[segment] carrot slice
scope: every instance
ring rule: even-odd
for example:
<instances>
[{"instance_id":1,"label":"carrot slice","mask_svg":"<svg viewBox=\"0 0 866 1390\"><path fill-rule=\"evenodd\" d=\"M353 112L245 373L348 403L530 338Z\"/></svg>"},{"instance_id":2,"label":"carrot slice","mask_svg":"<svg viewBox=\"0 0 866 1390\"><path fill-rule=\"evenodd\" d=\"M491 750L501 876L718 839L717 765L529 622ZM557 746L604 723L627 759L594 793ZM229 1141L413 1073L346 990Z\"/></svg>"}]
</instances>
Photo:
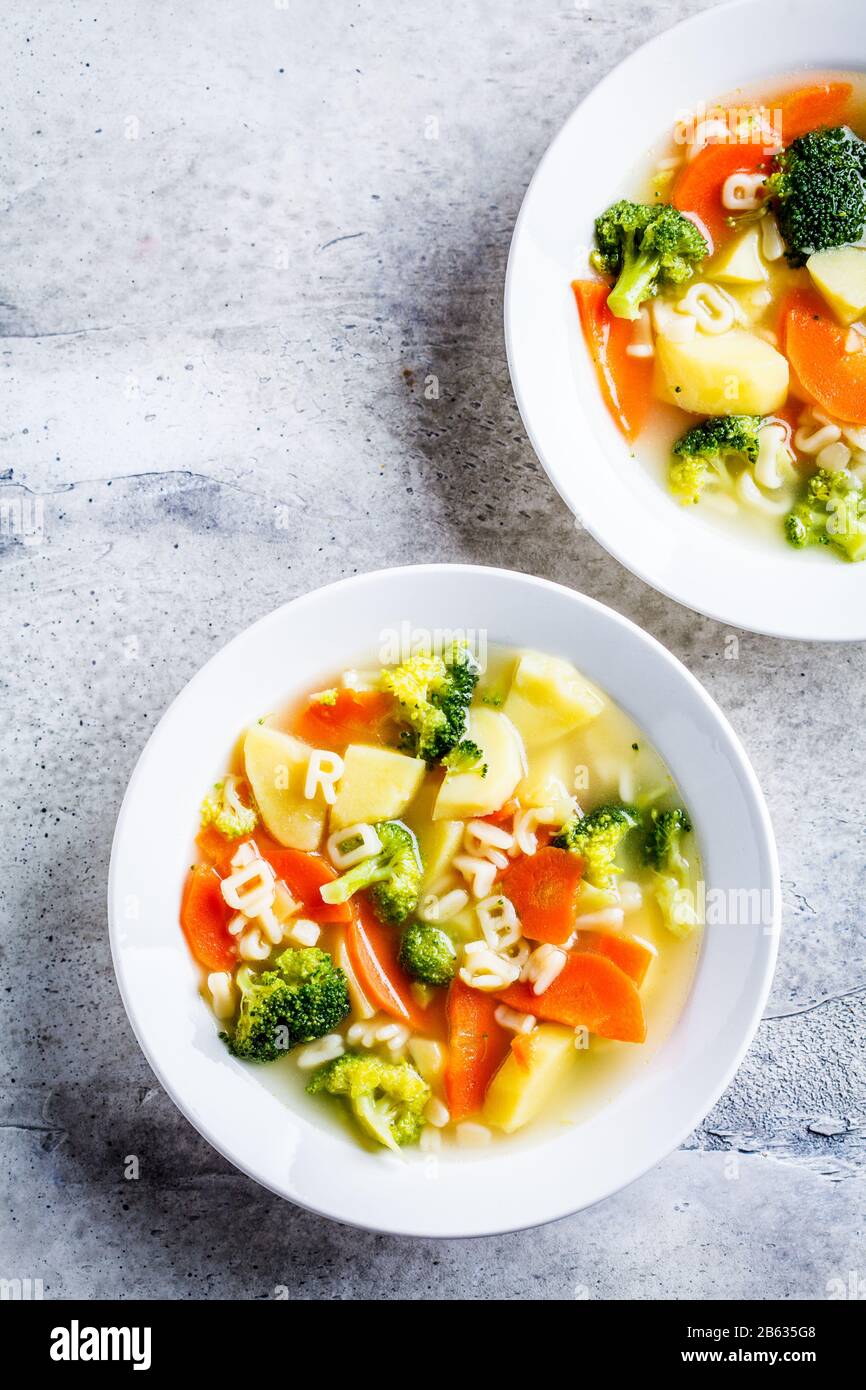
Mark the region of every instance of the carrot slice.
<instances>
[{"instance_id":1,"label":"carrot slice","mask_svg":"<svg viewBox=\"0 0 866 1390\"><path fill-rule=\"evenodd\" d=\"M792 291L784 301L781 315L783 348L800 383L809 396L837 419L860 425L866 424L866 350L846 351L850 331L838 324L819 295L811 290Z\"/></svg>"},{"instance_id":2,"label":"carrot slice","mask_svg":"<svg viewBox=\"0 0 866 1390\"><path fill-rule=\"evenodd\" d=\"M506 870L500 884L502 892L512 901L526 936L540 942L561 944L571 936L576 924L577 903L585 865L580 856L553 846L545 846L534 854L520 857Z\"/></svg>"},{"instance_id":3,"label":"carrot slice","mask_svg":"<svg viewBox=\"0 0 866 1390\"><path fill-rule=\"evenodd\" d=\"M231 839L225 836L211 824L200 830L195 842L203 859L218 870L221 876L227 876L231 871L230 862L241 841L237 839Z\"/></svg>"},{"instance_id":4,"label":"carrot slice","mask_svg":"<svg viewBox=\"0 0 866 1390\"><path fill-rule=\"evenodd\" d=\"M294 849L281 845L259 830L245 840L226 838L211 825L199 832L195 842L203 858L224 877L232 873L231 860L240 844L251 839L261 855L273 868L278 878L284 881L295 899L302 903L303 915L321 924L334 923L349 923L352 919L352 909L349 903L329 905L321 900L320 888L338 876L330 864L318 854Z\"/></svg>"},{"instance_id":5,"label":"carrot slice","mask_svg":"<svg viewBox=\"0 0 866 1390\"><path fill-rule=\"evenodd\" d=\"M683 166L673 185L671 200L676 208L697 220L701 229L709 237L711 254L718 249L733 232L726 219L732 214L722 205L722 192L725 182L730 175L740 172L755 173L769 171L770 158L764 145L755 143L721 143L707 145Z\"/></svg>"},{"instance_id":6,"label":"carrot slice","mask_svg":"<svg viewBox=\"0 0 866 1390\"><path fill-rule=\"evenodd\" d=\"M505 802L498 810L479 818L487 823L498 825L510 818L518 812L520 808L519 803L514 797Z\"/></svg>"},{"instance_id":7,"label":"carrot slice","mask_svg":"<svg viewBox=\"0 0 866 1390\"><path fill-rule=\"evenodd\" d=\"M616 318L606 305L610 287L600 281L575 280L572 284L585 340L595 367L605 404L618 427L629 442L633 442L644 424L650 400L652 377L652 359L631 356L627 350L632 342L634 325L628 320Z\"/></svg>"},{"instance_id":8,"label":"carrot slice","mask_svg":"<svg viewBox=\"0 0 866 1390\"><path fill-rule=\"evenodd\" d=\"M337 691L332 704L311 700L301 712L295 725L298 736L315 747L340 750L352 742L378 743L382 741L383 731L394 706L393 697L385 691L358 691L346 688Z\"/></svg>"},{"instance_id":9,"label":"carrot slice","mask_svg":"<svg viewBox=\"0 0 866 1390\"><path fill-rule=\"evenodd\" d=\"M639 989L651 964L656 957L656 952L647 944L638 939L607 932L586 930L579 935L579 951L597 954L607 957L630 977Z\"/></svg>"},{"instance_id":10,"label":"carrot slice","mask_svg":"<svg viewBox=\"0 0 866 1390\"><path fill-rule=\"evenodd\" d=\"M448 992L447 1011L449 1046L444 1079L449 1112L452 1120L459 1121L481 1109L490 1082L509 1050L510 1036L497 1022L494 1015L499 1002L490 995L467 986L458 977L452 981Z\"/></svg>"},{"instance_id":11,"label":"carrot slice","mask_svg":"<svg viewBox=\"0 0 866 1390\"><path fill-rule=\"evenodd\" d=\"M810 85L784 94L773 106L781 115L781 137L786 145L802 134L820 127L841 124L845 117L853 88L849 82L835 81Z\"/></svg>"},{"instance_id":12,"label":"carrot slice","mask_svg":"<svg viewBox=\"0 0 866 1390\"><path fill-rule=\"evenodd\" d=\"M646 1024L642 1005L636 985L622 969L611 960L600 954L581 952L570 955L564 969L541 995L535 996L530 983L518 982L499 994L500 1000L516 1010L547 1020L573 1027L583 1026L598 1036L626 1042L643 1043L646 1037Z\"/></svg>"},{"instance_id":13,"label":"carrot slice","mask_svg":"<svg viewBox=\"0 0 866 1390\"><path fill-rule=\"evenodd\" d=\"M525 1071L529 1071L531 1066L534 1047L531 1033L516 1034L511 1043L511 1051L520 1067Z\"/></svg>"},{"instance_id":14,"label":"carrot slice","mask_svg":"<svg viewBox=\"0 0 866 1390\"><path fill-rule=\"evenodd\" d=\"M226 929L232 913L223 899L220 887L220 876L212 865L199 864L192 868L186 882L181 905L181 926L192 954L198 962L210 971L232 970L236 962L237 952L235 941Z\"/></svg>"},{"instance_id":15,"label":"carrot slice","mask_svg":"<svg viewBox=\"0 0 866 1390\"><path fill-rule=\"evenodd\" d=\"M411 981L398 960L399 934L379 922L366 904L360 898L355 901L355 911L346 931L345 942L351 964L363 992L372 1003L395 1019L414 1028L422 1029L429 1025L428 1012L419 1007L411 993Z\"/></svg>"},{"instance_id":16,"label":"carrot slice","mask_svg":"<svg viewBox=\"0 0 866 1390\"><path fill-rule=\"evenodd\" d=\"M302 903L303 915L321 924L336 923L349 923L352 919L352 910L350 902L330 905L322 901L320 890L323 885L334 880L339 875L321 855L281 846L256 834L255 841L262 855L273 868L278 878L284 881L295 899Z\"/></svg>"}]
</instances>

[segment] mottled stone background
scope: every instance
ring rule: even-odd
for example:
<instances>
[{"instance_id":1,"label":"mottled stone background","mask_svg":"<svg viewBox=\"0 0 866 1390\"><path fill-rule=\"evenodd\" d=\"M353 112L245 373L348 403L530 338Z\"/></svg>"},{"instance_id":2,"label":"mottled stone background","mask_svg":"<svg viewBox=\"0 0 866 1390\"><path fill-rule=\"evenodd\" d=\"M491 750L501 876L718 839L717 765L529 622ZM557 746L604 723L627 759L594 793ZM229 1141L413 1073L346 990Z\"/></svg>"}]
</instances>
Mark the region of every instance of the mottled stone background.
<instances>
[{"instance_id":1,"label":"mottled stone background","mask_svg":"<svg viewBox=\"0 0 866 1390\"><path fill-rule=\"evenodd\" d=\"M1 1275L42 1278L48 1296L269 1298L280 1283L298 1297L593 1298L826 1298L829 1280L865 1273L864 1210L863 740L858 736L866 666L862 646L823 648L741 635L738 660L725 659L727 632L647 590L574 527L528 447L510 390L500 321L509 236L526 184L546 144L580 96L638 42L699 7L691 2L454 0L437 3L264 0L138 4L130 0L18 0L4 11L0 157L0 325L3 378L0 465L4 526L0 541L3 641ZM498 562L578 587L638 621L683 659L727 711L752 757L776 823L785 889L785 929L775 987L756 1041L730 1089L684 1148L619 1196L575 1218L517 1236L441 1244L356 1233L301 1212L260 1190L212 1151L162 1094L132 1037L113 981L105 919L105 882L114 819L131 769L158 716L197 668L232 635L287 598L334 578L390 564L432 560ZM140 1155L141 1179L123 1179L123 1155ZM423 397L428 373L440 378L439 400ZM291 529L277 527L278 506L291 508Z\"/></svg>"}]
</instances>

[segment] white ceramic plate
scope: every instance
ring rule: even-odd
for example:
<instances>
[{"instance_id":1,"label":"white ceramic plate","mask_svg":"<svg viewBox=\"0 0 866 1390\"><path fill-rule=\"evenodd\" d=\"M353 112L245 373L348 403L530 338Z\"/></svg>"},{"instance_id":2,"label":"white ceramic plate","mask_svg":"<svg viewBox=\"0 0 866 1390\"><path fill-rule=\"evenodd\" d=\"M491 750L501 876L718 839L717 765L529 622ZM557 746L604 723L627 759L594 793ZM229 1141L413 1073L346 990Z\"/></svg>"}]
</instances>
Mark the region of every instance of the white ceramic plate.
<instances>
[{"instance_id":1,"label":"white ceramic plate","mask_svg":"<svg viewBox=\"0 0 866 1390\"><path fill-rule=\"evenodd\" d=\"M515 228L505 283L505 330L512 384L528 435L552 482L576 516L607 550L646 582L683 604L726 623L776 636L817 640L866 639L866 564L848 565L821 551L804 553L723 527L678 505L635 458L607 414L582 337L570 283L582 270L596 215L624 192L625 183L644 153L671 128L678 116L739 86L812 68L849 70L866 64L866 7L841 0L744 0L709 10L660 35L626 59L593 90L553 140L530 184Z\"/></svg>"},{"instance_id":2,"label":"white ceramic plate","mask_svg":"<svg viewBox=\"0 0 866 1390\"><path fill-rule=\"evenodd\" d=\"M378 572L329 586L276 610L230 642L187 684L151 736L130 781L117 824L110 867L109 914L113 958L124 1003L142 1048L162 1084L185 1115L224 1156L267 1188L312 1210L352 1224L389 1232L436 1236L492 1234L545 1222L597 1201L645 1172L689 1134L728 1084L755 1030L769 990L776 955L779 914L778 864L767 808L744 752L722 714L686 669L650 637L616 613L570 590L513 572L465 566L427 566ZM674 1032L632 1083L592 1120L536 1144L495 1144L481 1153L440 1159L433 1172L422 1156L370 1155L320 1119L321 1108L305 1098L288 1107L263 1084L261 1071L232 1059L219 1040L212 1016L197 992L197 974L177 922L181 888L190 862L199 801L244 725L359 656L379 649L382 632L407 620L416 627L484 630L491 642L531 646L572 659L636 720L667 762L696 823L708 887L763 892L769 927L707 928L688 1005Z\"/></svg>"}]
</instances>

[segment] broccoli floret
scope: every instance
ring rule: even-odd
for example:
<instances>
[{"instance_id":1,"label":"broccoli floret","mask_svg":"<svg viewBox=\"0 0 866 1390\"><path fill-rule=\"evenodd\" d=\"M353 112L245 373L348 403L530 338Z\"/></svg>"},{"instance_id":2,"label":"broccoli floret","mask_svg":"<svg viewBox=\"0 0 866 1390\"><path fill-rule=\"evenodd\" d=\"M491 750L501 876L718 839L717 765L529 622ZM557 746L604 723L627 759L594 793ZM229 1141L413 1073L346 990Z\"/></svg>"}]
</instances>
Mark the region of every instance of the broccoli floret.
<instances>
[{"instance_id":1,"label":"broccoli floret","mask_svg":"<svg viewBox=\"0 0 866 1390\"><path fill-rule=\"evenodd\" d=\"M371 1138L393 1150L416 1141L424 1125L424 1111L431 1094L431 1089L409 1063L386 1061L374 1055L347 1053L317 1069L307 1087L307 1092L314 1095L323 1092L345 1098L362 1130Z\"/></svg>"},{"instance_id":2,"label":"broccoli floret","mask_svg":"<svg viewBox=\"0 0 866 1390\"><path fill-rule=\"evenodd\" d=\"M228 776L215 784L212 790L202 801L200 812L202 828L212 824L215 828L228 838L237 838L251 834L257 827L259 819L256 809L241 802L238 788L240 779L235 776Z\"/></svg>"},{"instance_id":3,"label":"broccoli floret","mask_svg":"<svg viewBox=\"0 0 866 1390\"><path fill-rule=\"evenodd\" d=\"M585 877L595 888L606 889L614 886L616 876L623 871L615 865L616 856L627 834L640 824L639 814L633 807L613 804L599 807L583 817L575 817L565 823L551 841L554 846L579 853L585 862Z\"/></svg>"},{"instance_id":4,"label":"broccoli floret","mask_svg":"<svg viewBox=\"0 0 866 1390\"><path fill-rule=\"evenodd\" d=\"M479 666L465 644L455 643L445 656L418 654L397 667L383 670L379 684L396 697L402 717L409 725L404 742L412 752L432 765L458 744L465 732L469 707L479 676Z\"/></svg>"},{"instance_id":5,"label":"broccoli floret","mask_svg":"<svg viewBox=\"0 0 866 1390\"><path fill-rule=\"evenodd\" d=\"M323 1036L336 1028L349 1011L350 1005L346 978L343 971L334 965L329 954L315 947L286 950L276 959L275 968L256 975L247 965L238 970L236 980L241 994L239 1010L231 1036L222 1035L233 1055L244 1060L264 1062L276 1060L297 1044Z\"/></svg>"},{"instance_id":6,"label":"broccoli floret","mask_svg":"<svg viewBox=\"0 0 866 1390\"><path fill-rule=\"evenodd\" d=\"M697 454L672 459L669 467L668 480L670 490L683 505L698 504L705 488L713 481L718 481L720 475L707 458L702 455Z\"/></svg>"},{"instance_id":7,"label":"broccoli floret","mask_svg":"<svg viewBox=\"0 0 866 1390\"><path fill-rule=\"evenodd\" d=\"M800 136L776 157L775 169L767 182L768 194L773 200L789 263L800 267L815 251L858 242L866 224L866 146L847 126L816 130Z\"/></svg>"},{"instance_id":8,"label":"broccoli floret","mask_svg":"<svg viewBox=\"0 0 866 1390\"><path fill-rule=\"evenodd\" d=\"M426 984L440 986L448 984L454 976L456 967L456 949L451 939L443 929L432 924L416 922L407 927L403 933L399 953L400 963L411 977Z\"/></svg>"},{"instance_id":9,"label":"broccoli floret","mask_svg":"<svg viewBox=\"0 0 866 1390\"><path fill-rule=\"evenodd\" d=\"M682 847L683 837L692 831L690 818L684 808L679 807L660 811L651 811L651 822L643 847L643 858L652 875L654 892L666 926L678 936L685 936L698 923L693 904L686 895L690 882L690 867Z\"/></svg>"},{"instance_id":10,"label":"broccoli floret","mask_svg":"<svg viewBox=\"0 0 866 1390\"><path fill-rule=\"evenodd\" d=\"M691 831L692 827L688 814L683 807L660 811L654 810L651 814L651 824L644 843L644 861L651 869L687 879L689 869L688 862L682 854L682 837Z\"/></svg>"},{"instance_id":11,"label":"broccoli floret","mask_svg":"<svg viewBox=\"0 0 866 1390\"><path fill-rule=\"evenodd\" d=\"M483 751L475 742L469 739L463 739L442 758L442 763L446 770L446 777L460 773L473 772L482 777L486 777L488 769L487 763L483 761Z\"/></svg>"},{"instance_id":12,"label":"broccoli floret","mask_svg":"<svg viewBox=\"0 0 866 1390\"><path fill-rule=\"evenodd\" d=\"M221 1034L232 1054L245 1060L265 1062L272 1061L285 1054L290 1045L286 1019L293 1002L292 993L279 973L275 971L266 971L257 976L247 965L237 971L236 982L240 991L240 1005L232 1036Z\"/></svg>"},{"instance_id":13,"label":"broccoli floret","mask_svg":"<svg viewBox=\"0 0 866 1390\"><path fill-rule=\"evenodd\" d=\"M764 417L752 415L730 415L710 418L692 427L674 444L668 479L670 489L683 504L697 503L705 487L709 482L723 477L722 469L725 461L733 458L751 464L757 460L759 448L759 433Z\"/></svg>"},{"instance_id":14,"label":"broccoli floret","mask_svg":"<svg viewBox=\"0 0 866 1390\"><path fill-rule=\"evenodd\" d=\"M293 1042L308 1042L333 1031L349 1011L350 1007L346 977L342 969L334 965L330 954L316 947L288 948L275 961L276 968L294 994L294 1004L289 1020Z\"/></svg>"},{"instance_id":15,"label":"broccoli floret","mask_svg":"<svg viewBox=\"0 0 866 1390\"><path fill-rule=\"evenodd\" d=\"M637 318L644 300L654 297L662 287L684 283L692 277L695 268L708 254L709 248L705 238L695 224L669 204L647 205L620 199L595 221L596 250L591 258L596 269L619 278L606 301L614 316L633 320Z\"/></svg>"},{"instance_id":16,"label":"broccoli floret","mask_svg":"<svg viewBox=\"0 0 866 1390\"><path fill-rule=\"evenodd\" d=\"M784 533L790 544L799 549L813 544L831 545L846 559L855 562L866 559L866 494L859 479L845 469L833 472L821 469L809 480L804 497L784 519Z\"/></svg>"},{"instance_id":17,"label":"broccoli floret","mask_svg":"<svg viewBox=\"0 0 866 1390\"><path fill-rule=\"evenodd\" d=\"M381 843L381 850L351 867L340 877L320 887L322 899L329 904L338 904L346 901L358 891L369 888L371 901L377 916L385 923L400 924L417 906L422 876L422 866L417 840L413 832L401 821L383 821L376 824L375 829Z\"/></svg>"}]
</instances>

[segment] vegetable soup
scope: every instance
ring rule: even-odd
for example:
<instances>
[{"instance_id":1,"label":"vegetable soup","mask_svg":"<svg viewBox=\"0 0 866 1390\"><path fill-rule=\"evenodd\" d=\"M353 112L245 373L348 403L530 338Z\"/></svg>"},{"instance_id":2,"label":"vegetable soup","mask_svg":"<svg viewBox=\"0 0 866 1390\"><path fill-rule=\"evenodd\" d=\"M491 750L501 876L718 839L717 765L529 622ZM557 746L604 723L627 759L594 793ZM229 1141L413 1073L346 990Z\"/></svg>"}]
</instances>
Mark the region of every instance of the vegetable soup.
<instances>
[{"instance_id":1,"label":"vegetable soup","mask_svg":"<svg viewBox=\"0 0 866 1390\"><path fill-rule=\"evenodd\" d=\"M630 182L629 195L599 214L590 261L594 274L572 283L582 327L608 409L634 451L677 502L694 508L693 518L733 527L760 544L786 542L804 555L853 561L866 559L866 122L866 78L861 74L815 74L732 95L681 120Z\"/></svg>"},{"instance_id":2,"label":"vegetable soup","mask_svg":"<svg viewBox=\"0 0 866 1390\"><path fill-rule=\"evenodd\" d=\"M532 651L494 650L482 666L467 644L453 643L381 668L349 671L244 731L233 763L202 803L196 861L184 887L180 924L202 973L202 988L230 1054L260 1067L275 1088L325 1122L338 1118L367 1147L474 1148L531 1127L580 1121L618 1092L665 1039L684 1006L697 958L699 857L689 816L662 761L627 715L566 660Z\"/></svg>"}]
</instances>

